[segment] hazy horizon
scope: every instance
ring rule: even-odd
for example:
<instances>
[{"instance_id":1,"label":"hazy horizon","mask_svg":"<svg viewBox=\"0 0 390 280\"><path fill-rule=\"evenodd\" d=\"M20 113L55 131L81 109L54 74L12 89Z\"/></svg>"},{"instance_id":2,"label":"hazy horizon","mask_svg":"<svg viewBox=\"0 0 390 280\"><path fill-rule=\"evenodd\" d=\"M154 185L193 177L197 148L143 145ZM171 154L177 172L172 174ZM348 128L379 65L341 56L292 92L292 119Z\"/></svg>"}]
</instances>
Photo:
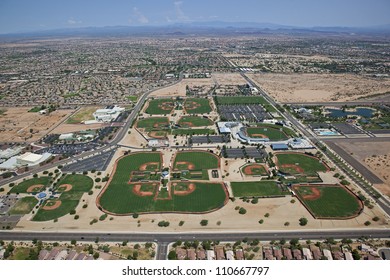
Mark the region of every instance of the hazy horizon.
<instances>
[{"instance_id":1,"label":"hazy horizon","mask_svg":"<svg viewBox=\"0 0 390 280\"><path fill-rule=\"evenodd\" d=\"M0 4L0 34L69 28L88 27L121 26L163 26L178 23L197 23L217 21L226 22L242 22L265 23L301 27L325 26L330 27L338 26L347 27L367 27L385 25L389 24L390 1L384 0L331 0L314 3L310 0L277 0L273 1L253 0L230 1L216 0L181 1L169 0L154 1L150 0L120 0L114 1L98 0L94 1L90 0L80 1L72 0L60 2L47 0L30 1L26 0L2 0Z\"/></svg>"}]
</instances>

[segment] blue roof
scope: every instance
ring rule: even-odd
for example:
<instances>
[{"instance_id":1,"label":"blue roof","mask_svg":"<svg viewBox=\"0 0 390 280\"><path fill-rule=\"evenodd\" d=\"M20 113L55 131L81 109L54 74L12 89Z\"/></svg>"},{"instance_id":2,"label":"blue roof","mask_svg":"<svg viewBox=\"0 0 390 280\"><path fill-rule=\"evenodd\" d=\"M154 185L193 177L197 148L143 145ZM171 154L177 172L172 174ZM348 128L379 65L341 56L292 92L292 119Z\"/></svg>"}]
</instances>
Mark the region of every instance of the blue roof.
<instances>
[{"instance_id":1,"label":"blue roof","mask_svg":"<svg viewBox=\"0 0 390 280\"><path fill-rule=\"evenodd\" d=\"M288 150L288 145L286 144L272 144L271 147L273 150Z\"/></svg>"}]
</instances>

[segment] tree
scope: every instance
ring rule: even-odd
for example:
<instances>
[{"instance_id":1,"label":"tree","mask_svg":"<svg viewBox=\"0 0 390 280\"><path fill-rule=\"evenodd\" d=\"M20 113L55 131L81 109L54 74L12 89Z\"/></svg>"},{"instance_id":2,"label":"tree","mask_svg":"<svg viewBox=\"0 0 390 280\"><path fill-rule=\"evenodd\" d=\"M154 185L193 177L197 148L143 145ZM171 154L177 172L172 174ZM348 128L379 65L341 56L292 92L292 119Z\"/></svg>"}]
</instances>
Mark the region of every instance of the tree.
<instances>
[{"instance_id":1,"label":"tree","mask_svg":"<svg viewBox=\"0 0 390 280\"><path fill-rule=\"evenodd\" d=\"M71 245L76 245L77 243L77 241L75 240L71 240Z\"/></svg>"},{"instance_id":2,"label":"tree","mask_svg":"<svg viewBox=\"0 0 390 280\"><path fill-rule=\"evenodd\" d=\"M179 226L183 226L184 225L184 221L180 221L179 224Z\"/></svg>"},{"instance_id":3,"label":"tree","mask_svg":"<svg viewBox=\"0 0 390 280\"><path fill-rule=\"evenodd\" d=\"M170 251L168 255L168 260L177 260L177 255L175 251Z\"/></svg>"},{"instance_id":4,"label":"tree","mask_svg":"<svg viewBox=\"0 0 390 280\"><path fill-rule=\"evenodd\" d=\"M208 220L201 220L200 224L202 225L200 226L207 226L208 224Z\"/></svg>"},{"instance_id":5,"label":"tree","mask_svg":"<svg viewBox=\"0 0 390 280\"><path fill-rule=\"evenodd\" d=\"M136 260L137 260L137 259L139 255L138 251L133 251L133 259Z\"/></svg>"},{"instance_id":6,"label":"tree","mask_svg":"<svg viewBox=\"0 0 390 280\"><path fill-rule=\"evenodd\" d=\"M239 210L239 214L243 214L242 215L246 214L247 210L245 208L241 207Z\"/></svg>"},{"instance_id":7,"label":"tree","mask_svg":"<svg viewBox=\"0 0 390 280\"><path fill-rule=\"evenodd\" d=\"M299 242L299 240L295 238L293 239L291 239L289 243L291 244L289 245L296 246Z\"/></svg>"},{"instance_id":8,"label":"tree","mask_svg":"<svg viewBox=\"0 0 390 280\"><path fill-rule=\"evenodd\" d=\"M299 222L300 226L304 226L307 225L308 221L306 218L303 217L299 219Z\"/></svg>"},{"instance_id":9,"label":"tree","mask_svg":"<svg viewBox=\"0 0 390 280\"><path fill-rule=\"evenodd\" d=\"M360 254L359 253L355 248L352 252L352 256L354 260L360 260L361 258Z\"/></svg>"},{"instance_id":10,"label":"tree","mask_svg":"<svg viewBox=\"0 0 390 280\"><path fill-rule=\"evenodd\" d=\"M93 255L94 260L95 259L98 259L100 255L99 252L95 252Z\"/></svg>"}]
</instances>

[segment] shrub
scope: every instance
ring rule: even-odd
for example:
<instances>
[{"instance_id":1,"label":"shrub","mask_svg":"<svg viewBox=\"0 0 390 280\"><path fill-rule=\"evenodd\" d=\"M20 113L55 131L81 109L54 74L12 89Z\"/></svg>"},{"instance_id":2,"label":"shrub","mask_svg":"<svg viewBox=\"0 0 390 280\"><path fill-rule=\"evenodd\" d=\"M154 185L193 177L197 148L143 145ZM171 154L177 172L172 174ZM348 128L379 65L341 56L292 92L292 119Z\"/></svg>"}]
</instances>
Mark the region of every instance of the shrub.
<instances>
[{"instance_id":1,"label":"shrub","mask_svg":"<svg viewBox=\"0 0 390 280\"><path fill-rule=\"evenodd\" d=\"M268 213L267 213L263 216L267 218L271 215Z\"/></svg>"},{"instance_id":2,"label":"shrub","mask_svg":"<svg viewBox=\"0 0 390 280\"><path fill-rule=\"evenodd\" d=\"M94 218L94 219L90 221L90 225L91 225L98 222L98 220Z\"/></svg>"},{"instance_id":3,"label":"shrub","mask_svg":"<svg viewBox=\"0 0 390 280\"><path fill-rule=\"evenodd\" d=\"M84 209L88 207L88 204L84 204L82 207L83 209L84 207Z\"/></svg>"},{"instance_id":4,"label":"shrub","mask_svg":"<svg viewBox=\"0 0 390 280\"><path fill-rule=\"evenodd\" d=\"M304 226L307 225L308 221L306 218L303 217L299 219L299 222L300 226Z\"/></svg>"},{"instance_id":5,"label":"shrub","mask_svg":"<svg viewBox=\"0 0 390 280\"><path fill-rule=\"evenodd\" d=\"M367 221L363 224L366 226L372 225L371 224L371 222L369 221Z\"/></svg>"},{"instance_id":6,"label":"shrub","mask_svg":"<svg viewBox=\"0 0 390 280\"><path fill-rule=\"evenodd\" d=\"M241 207L239 210L239 214L243 214L242 215L246 214L247 210L245 208Z\"/></svg>"},{"instance_id":7,"label":"shrub","mask_svg":"<svg viewBox=\"0 0 390 280\"><path fill-rule=\"evenodd\" d=\"M291 224L289 222L285 222L284 225L285 226L289 226Z\"/></svg>"},{"instance_id":8,"label":"shrub","mask_svg":"<svg viewBox=\"0 0 390 280\"><path fill-rule=\"evenodd\" d=\"M106 214L104 214L100 216L99 219L100 221L104 221L107 217L109 215Z\"/></svg>"},{"instance_id":9,"label":"shrub","mask_svg":"<svg viewBox=\"0 0 390 280\"><path fill-rule=\"evenodd\" d=\"M92 195L93 193L93 191L91 189L88 193L88 195Z\"/></svg>"},{"instance_id":10,"label":"shrub","mask_svg":"<svg viewBox=\"0 0 390 280\"><path fill-rule=\"evenodd\" d=\"M74 209L70 210L69 214L72 215L73 215L77 212L75 211L77 210Z\"/></svg>"},{"instance_id":11,"label":"shrub","mask_svg":"<svg viewBox=\"0 0 390 280\"><path fill-rule=\"evenodd\" d=\"M184 221L180 221L179 224L179 226L183 226L185 222Z\"/></svg>"},{"instance_id":12,"label":"shrub","mask_svg":"<svg viewBox=\"0 0 390 280\"><path fill-rule=\"evenodd\" d=\"M79 215L75 215L74 218L75 220L79 219Z\"/></svg>"},{"instance_id":13,"label":"shrub","mask_svg":"<svg viewBox=\"0 0 390 280\"><path fill-rule=\"evenodd\" d=\"M139 214L137 213L135 213L131 216L135 219L139 217Z\"/></svg>"},{"instance_id":14,"label":"shrub","mask_svg":"<svg viewBox=\"0 0 390 280\"><path fill-rule=\"evenodd\" d=\"M99 177L95 179L96 184L97 183L101 182L101 177L100 179Z\"/></svg>"},{"instance_id":15,"label":"shrub","mask_svg":"<svg viewBox=\"0 0 390 280\"><path fill-rule=\"evenodd\" d=\"M371 219L376 222L380 220L380 218L376 216Z\"/></svg>"},{"instance_id":16,"label":"shrub","mask_svg":"<svg viewBox=\"0 0 390 280\"><path fill-rule=\"evenodd\" d=\"M202 221L201 219L201 223L200 221L201 226L207 226L208 224L208 220L203 219Z\"/></svg>"},{"instance_id":17,"label":"shrub","mask_svg":"<svg viewBox=\"0 0 390 280\"><path fill-rule=\"evenodd\" d=\"M159 227L167 227L171 224L167 221L160 221L158 224Z\"/></svg>"},{"instance_id":18,"label":"shrub","mask_svg":"<svg viewBox=\"0 0 390 280\"><path fill-rule=\"evenodd\" d=\"M263 224L264 222L263 218L262 220L261 218L259 221L259 224Z\"/></svg>"}]
</instances>

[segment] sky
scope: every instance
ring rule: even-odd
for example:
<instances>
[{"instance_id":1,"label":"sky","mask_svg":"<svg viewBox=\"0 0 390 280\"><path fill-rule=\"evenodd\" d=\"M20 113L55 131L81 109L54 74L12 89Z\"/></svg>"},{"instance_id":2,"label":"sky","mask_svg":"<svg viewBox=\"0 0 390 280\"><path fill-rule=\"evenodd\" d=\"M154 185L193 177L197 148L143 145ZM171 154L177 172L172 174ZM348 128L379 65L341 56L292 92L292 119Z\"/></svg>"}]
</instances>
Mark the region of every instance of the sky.
<instances>
[{"instance_id":1,"label":"sky","mask_svg":"<svg viewBox=\"0 0 390 280\"><path fill-rule=\"evenodd\" d=\"M190 22L224 21L229 22L247 22L270 23L302 27L325 26L337 26L360 27L390 24L390 0L0 0L0 34L7 33L81 27L122 26L136 26L145 25L156 26Z\"/></svg>"}]
</instances>

